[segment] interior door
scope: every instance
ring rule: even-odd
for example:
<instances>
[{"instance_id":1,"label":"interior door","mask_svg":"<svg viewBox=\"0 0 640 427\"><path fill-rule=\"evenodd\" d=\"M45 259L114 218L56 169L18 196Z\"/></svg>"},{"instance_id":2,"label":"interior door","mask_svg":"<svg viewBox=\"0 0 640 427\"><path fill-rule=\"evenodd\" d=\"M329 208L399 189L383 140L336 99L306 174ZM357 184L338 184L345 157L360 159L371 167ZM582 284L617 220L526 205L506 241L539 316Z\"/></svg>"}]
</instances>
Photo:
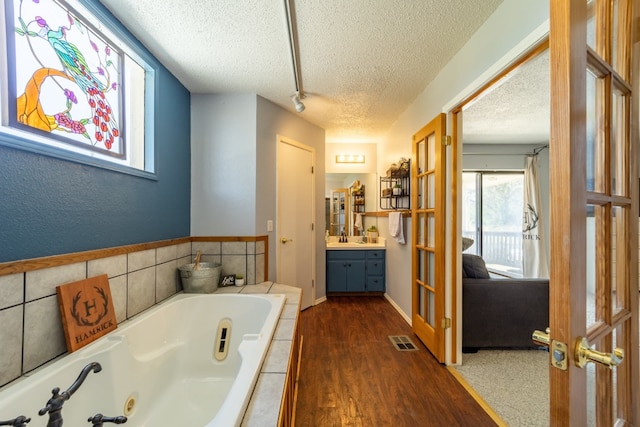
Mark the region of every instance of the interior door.
<instances>
[{"instance_id":1,"label":"interior door","mask_svg":"<svg viewBox=\"0 0 640 427\"><path fill-rule=\"evenodd\" d=\"M631 77L633 0L568 0L551 2L550 40L551 94L550 186L551 190L550 339L550 424L584 426L639 425L638 370L638 158L637 100ZM592 357L601 363L587 363Z\"/></svg>"},{"instance_id":2,"label":"interior door","mask_svg":"<svg viewBox=\"0 0 640 427\"><path fill-rule=\"evenodd\" d=\"M302 288L301 310L312 306L315 299L315 260L314 225L314 176L313 172L314 160L314 149L291 140L280 137L278 147L278 177L277 244L277 282L284 284Z\"/></svg>"},{"instance_id":3,"label":"interior door","mask_svg":"<svg viewBox=\"0 0 640 427\"><path fill-rule=\"evenodd\" d=\"M412 192L412 240L413 244L412 267L412 327L417 336L440 362L444 362L445 353L444 336L445 321L444 316L445 294L444 290L445 248L445 151L443 146L446 124L446 114L440 114L413 136L412 188L416 190Z\"/></svg>"}]
</instances>

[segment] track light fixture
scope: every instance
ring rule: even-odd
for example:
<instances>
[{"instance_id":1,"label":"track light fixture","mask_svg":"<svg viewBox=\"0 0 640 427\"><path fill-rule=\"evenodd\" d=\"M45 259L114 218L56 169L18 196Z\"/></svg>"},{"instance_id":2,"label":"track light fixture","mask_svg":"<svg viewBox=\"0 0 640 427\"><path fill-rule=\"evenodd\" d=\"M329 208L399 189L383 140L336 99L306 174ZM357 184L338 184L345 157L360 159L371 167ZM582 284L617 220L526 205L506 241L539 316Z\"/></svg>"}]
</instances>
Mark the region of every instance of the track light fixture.
<instances>
[{"instance_id":1,"label":"track light fixture","mask_svg":"<svg viewBox=\"0 0 640 427\"><path fill-rule=\"evenodd\" d=\"M296 93L292 98L296 111L299 113L303 112L305 109L305 105L301 102L299 93Z\"/></svg>"}]
</instances>

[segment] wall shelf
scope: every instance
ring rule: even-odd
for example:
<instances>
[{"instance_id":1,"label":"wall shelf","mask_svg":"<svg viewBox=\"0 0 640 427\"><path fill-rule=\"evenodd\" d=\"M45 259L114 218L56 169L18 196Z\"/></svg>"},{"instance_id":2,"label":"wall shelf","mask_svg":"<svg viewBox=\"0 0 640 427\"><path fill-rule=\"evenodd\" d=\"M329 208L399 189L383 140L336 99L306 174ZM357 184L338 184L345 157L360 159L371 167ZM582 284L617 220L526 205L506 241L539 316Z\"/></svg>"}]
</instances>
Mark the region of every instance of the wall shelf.
<instances>
[{"instance_id":1,"label":"wall shelf","mask_svg":"<svg viewBox=\"0 0 640 427\"><path fill-rule=\"evenodd\" d=\"M380 177L380 209L385 210L410 210L410 161L408 163L407 168L388 171L388 176Z\"/></svg>"}]
</instances>

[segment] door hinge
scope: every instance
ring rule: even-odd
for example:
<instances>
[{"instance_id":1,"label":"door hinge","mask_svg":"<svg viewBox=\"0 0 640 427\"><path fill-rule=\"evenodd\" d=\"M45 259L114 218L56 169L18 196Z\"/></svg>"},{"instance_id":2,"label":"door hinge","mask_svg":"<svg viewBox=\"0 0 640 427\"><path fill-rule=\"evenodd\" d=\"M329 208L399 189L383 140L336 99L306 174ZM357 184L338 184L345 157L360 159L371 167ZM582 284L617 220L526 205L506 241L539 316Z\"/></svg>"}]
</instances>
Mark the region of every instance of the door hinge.
<instances>
[{"instance_id":1,"label":"door hinge","mask_svg":"<svg viewBox=\"0 0 640 427\"><path fill-rule=\"evenodd\" d=\"M452 141L451 136L447 135L443 135L442 138L442 144L443 146L447 146L451 145Z\"/></svg>"},{"instance_id":2,"label":"door hinge","mask_svg":"<svg viewBox=\"0 0 640 427\"><path fill-rule=\"evenodd\" d=\"M312 278L312 288L316 287L315 286L315 282Z\"/></svg>"},{"instance_id":3,"label":"door hinge","mask_svg":"<svg viewBox=\"0 0 640 427\"><path fill-rule=\"evenodd\" d=\"M314 174L314 166L311 166L311 173Z\"/></svg>"},{"instance_id":4,"label":"door hinge","mask_svg":"<svg viewBox=\"0 0 640 427\"><path fill-rule=\"evenodd\" d=\"M442 328L445 329L450 328L451 326L451 318L443 317L442 320Z\"/></svg>"},{"instance_id":5,"label":"door hinge","mask_svg":"<svg viewBox=\"0 0 640 427\"><path fill-rule=\"evenodd\" d=\"M315 227L314 229L314 225L312 222L311 226L311 230L314 231Z\"/></svg>"}]
</instances>

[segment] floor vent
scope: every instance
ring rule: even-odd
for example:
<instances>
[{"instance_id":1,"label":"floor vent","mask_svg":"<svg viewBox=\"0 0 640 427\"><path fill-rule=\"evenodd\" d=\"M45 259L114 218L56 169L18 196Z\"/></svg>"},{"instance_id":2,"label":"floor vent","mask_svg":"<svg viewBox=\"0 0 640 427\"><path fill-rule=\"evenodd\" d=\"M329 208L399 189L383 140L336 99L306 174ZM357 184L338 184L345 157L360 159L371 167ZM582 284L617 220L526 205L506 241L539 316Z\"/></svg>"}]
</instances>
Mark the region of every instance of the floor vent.
<instances>
[{"instance_id":1,"label":"floor vent","mask_svg":"<svg viewBox=\"0 0 640 427\"><path fill-rule=\"evenodd\" d=\"M413 351L418 349L408 336L389 336L389 338L392 343L398 351Z\"/></svg>"}]
</instances>

